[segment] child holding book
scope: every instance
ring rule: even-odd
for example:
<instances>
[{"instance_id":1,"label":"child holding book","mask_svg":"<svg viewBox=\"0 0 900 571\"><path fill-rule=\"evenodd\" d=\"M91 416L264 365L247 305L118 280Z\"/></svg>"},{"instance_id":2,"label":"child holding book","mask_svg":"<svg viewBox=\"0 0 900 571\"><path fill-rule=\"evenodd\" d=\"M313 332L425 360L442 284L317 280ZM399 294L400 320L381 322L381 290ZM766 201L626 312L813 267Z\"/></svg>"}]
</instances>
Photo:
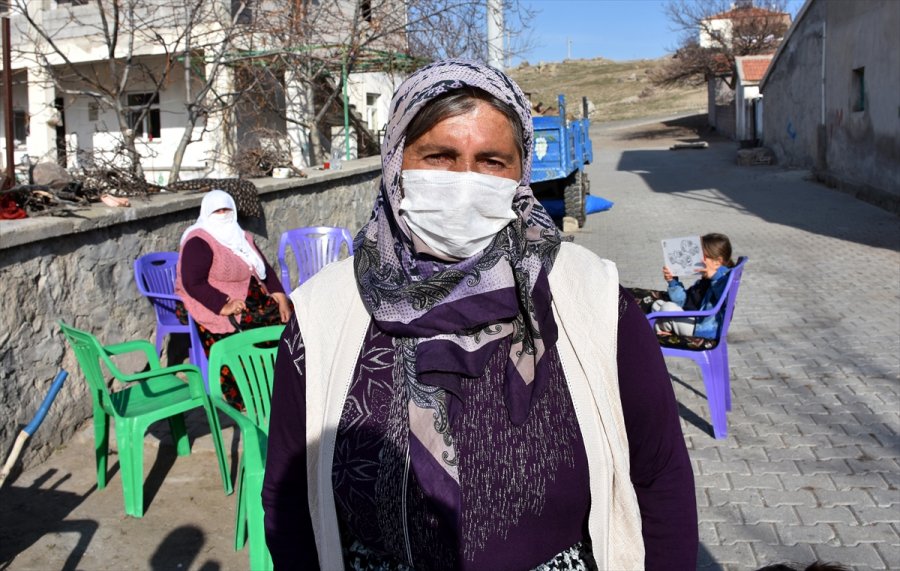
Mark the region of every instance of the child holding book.
<instances>
[{"instance_id":1,"label":"child holding book","mask_svg":"<svg viewBox=\"0 0 900 571\"><path fill-rule=\"evenodd\" d=\"M729 272L735 264L732 258L732 248L729 238L723 234L711 233L701 237L704 267L699 272L702 278L687 289L667 266L663 266L663 276L668 284L667 292L668 300L660 299L653 302L650 309L654 312L662 312L708 310L715 306L718 302L726 285ZM655 328L658 334L675 334L681 336L691 336L715 339L723 318L722 311L717 314L699 318L672 318L656 320Z\"/></svg>"}]
</instances>

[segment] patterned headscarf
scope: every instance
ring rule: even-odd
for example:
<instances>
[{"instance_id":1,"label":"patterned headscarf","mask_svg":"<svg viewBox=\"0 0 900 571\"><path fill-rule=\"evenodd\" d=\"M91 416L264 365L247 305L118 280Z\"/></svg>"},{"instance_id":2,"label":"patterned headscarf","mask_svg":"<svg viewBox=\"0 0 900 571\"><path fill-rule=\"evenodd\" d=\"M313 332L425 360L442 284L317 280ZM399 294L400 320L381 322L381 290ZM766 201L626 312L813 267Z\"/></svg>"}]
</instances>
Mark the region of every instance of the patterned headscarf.
<instances>
[{"instance_id":1,"label":"patterned headscarf","mask_svg":"<svg viewBox=\"0 0 900 571\"><path fill-rule=\"evenodd\" d=\"M511 420L520 425L527 417L532 401L542 393L547 381L545 352L557 342L557 328L552 314L547 276L558 252L561 236L549 215L535 199L530 187L533 130L529 103L520 88L504 73L476 61L443 60L421 68L404 81L393 97L382 152L382 182L370 221L361 229L354 241L356 278L363 301L379 328L402 340L401 356L406 355L405 372L411 383L436 387L458 396L459 376L480 377L499 340L511 335L511 348L506 368L505 393ZM515 111L523 127L522 177L511 206L519 217L498 233L486 250L460 262L444 262L416 254L410 232L400 215L402 163L408 124L425 105L445 93L464 88L477 88L497 98Z\"/></svg>"}]
</instances>

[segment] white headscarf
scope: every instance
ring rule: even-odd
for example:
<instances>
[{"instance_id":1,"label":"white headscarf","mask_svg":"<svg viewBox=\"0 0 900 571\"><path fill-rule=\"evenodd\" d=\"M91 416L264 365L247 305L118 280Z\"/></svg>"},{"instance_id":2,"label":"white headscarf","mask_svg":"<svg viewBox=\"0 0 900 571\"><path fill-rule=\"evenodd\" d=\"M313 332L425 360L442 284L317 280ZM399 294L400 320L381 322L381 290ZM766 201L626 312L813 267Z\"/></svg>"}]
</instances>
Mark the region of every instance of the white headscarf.
<instances>
[{"instance_id":1,"label":"white headscarf","mask_svg":"<svg viewBox=\"0 0 900 571\"><path fill-rule=\"evenodd\" d=\"M212 236L218 242L229 249L246 262L251 270L255 270L260 280L265 280L266 276L265 263L261 257L248 241L244 231L237 222L237 216L235 202L229 194L221 190L212 190L204 196L202 200L200 214L196 223L187 228L181 238L182 246L194 230L203 230ZM218 209L230 209L230 214L224 217L220 215L212 215Z\"/></svg>"}]
</instances>

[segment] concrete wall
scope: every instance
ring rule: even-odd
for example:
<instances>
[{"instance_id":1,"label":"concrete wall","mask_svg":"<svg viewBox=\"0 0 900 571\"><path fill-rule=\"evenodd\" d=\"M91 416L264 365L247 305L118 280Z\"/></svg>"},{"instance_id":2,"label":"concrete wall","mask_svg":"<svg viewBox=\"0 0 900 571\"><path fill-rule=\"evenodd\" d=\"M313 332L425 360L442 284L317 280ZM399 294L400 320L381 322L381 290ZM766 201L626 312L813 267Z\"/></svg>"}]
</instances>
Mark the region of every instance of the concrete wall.
<instances>
[{"instance_id":1,"label":"concrete wall","mask_svg":"<svg viewBox=\"0 0 900 571\"><path fill-rule=\"evenodd\" d=\"M764 144L773 150L780 164L805 168L814 168L817 155L818 128L822 111L821 101L822 51L822 24L824 20L825 2L813 2L782 47L781 53L771 64L767 81L763 88L766 104L764 110L765 137Z\"/></svg>"},{"instance_id":2,"label":"concrete wall","mask_svg":"<svg viewBox=\"0 0 900 571\"><path fill-rule=\"evenodd\" d=\"M133 259L153 251L176 250L183 230L197 219L202 194L156 194L147 199L133 198L131 208L114 209L98 204L65 218L42 217L0 222L0 296L6 308L0 315L0 457L5 457L21 427L31 420L60 367L71 373L40 429L32 437L22 459L30 466L46 457L54 448L64 443L91 414L91 403L80 368L56 325L58 319L96 334L103 343L155 338L155 319L148 301L139 295L133 280ZM348 226L354 234L369 217L376 194L380 162L375 157L347 163L341 171L312 171L309 179L257 179L265 219L242 225L255 234L258 245L276 270L278 240L284 229L312 225ZM91 453L85 450L85 461L93 461Z\"/></svg>"},{"instance_id":3,"label":"concrete wall","mask_svg":"<svg viewBox=\"0 0 900 571\"><path fill-rule=\"evenodd\" d=\"M774 150L780 164L814 169L821 178L839 187L845 187L863 198L896 211L900 211L900 107L896 96L900 91L900 69L895 56L900 46L900 3L890 0L862 0L855 2L828 2L817 0L810 4L773 63L763 88L765 98L764 121L766 128L764 144ZM866 99L865 111L853 111L853 70L865 67ZM823 97L823 66L825 80Z\"/></svg>"},{"instance_id":4,"label":"concrete wall","mask_svg":"<svg viewBox=\"0 0 900 571\"><path fill-rule=\"evenodd\" d=\"M869 0L861 2L827 2L825 150L827 171L852 184L868 185L891 193L900 200L900 76L900 32L900 3L895 0ZM863 111L855 111L853 71L864 67L866 97Z\"/></svg>"}]
</instances>

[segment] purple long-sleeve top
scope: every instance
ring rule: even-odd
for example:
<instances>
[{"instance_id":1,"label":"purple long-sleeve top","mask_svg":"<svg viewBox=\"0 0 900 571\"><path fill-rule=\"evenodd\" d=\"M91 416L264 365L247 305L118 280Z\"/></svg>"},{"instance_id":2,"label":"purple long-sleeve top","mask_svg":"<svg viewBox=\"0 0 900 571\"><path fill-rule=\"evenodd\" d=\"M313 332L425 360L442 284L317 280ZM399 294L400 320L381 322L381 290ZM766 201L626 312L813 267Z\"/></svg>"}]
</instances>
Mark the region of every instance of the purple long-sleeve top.
<instances>
[{"instance_id":1,"label":"purple long-sleeve top","mask_svg":"<svg viewBox=\"0 0 900 571\"><path fill-rule=\"evenodd\" d=\"M455 488L444 472L421 470L411 478L404 506L412 523L418 519L420 525L410 525L412 550L421 568L491 569L531 569L586 537L586 521L590 503L586 455L564 379L560 371L532 414L540 426L551 427L553 438L541 437L539 454L553 458L540 473L542 494L539 508L519 515L512 525L487 527L478 545L472 546L470 529L462 533L464 519L489 495L467 487L450 499L437 497ZM646 569L696 569L698 543L697 516L692 472L680 425L674 394L656 338L643 314L630 295L621 290L617 353L620 393L629 445L631 478L639 503L646 556ZM307 502L305 429L306 423L303 347L295 320L291 320L284 334L276 363L266 474L263 492L267 542L277 569L318 569L318 560ZM338 431L332 481L344 546L355 540L390 560L390 539L377 518L385 513L371 474L386 451L372 446L372 431L380 415L370 409L390 402L382 394L391 384L393 354L391 338L370 325ZM503 399L492 397L491 371L467 385L466 408L454 429L460 457L460 481L465 480L465 460L478 455L479 435L493 431L477 424L480 416L499 417L488 411ZM348 413L364 408L370 416L361 420ZM487 369L502 368L502 358L491 361ZM510 347L502 343L496 352L503 357ZM493 462L493 455L481 453L482 462ZM469 474L483 474L486 466L480 466ZM559 361L554 347L550 358ZM495 496L511 492L500 488Z\"/></svg>"},{"instance_id":2,"label":"purple long-sleeve top","mask_svg":"<svg viewBox=\"0 0 900 571\"><path fill-rule=\"evenodd\" d=\"M228 300L228 296L210 284L208 278L213 259L213 251L207 242L200 238L195 237L187 240L183 245L180 254L183 260L181 272L183 286L189 295L215 314L219 313ZM259 252L265 266L266 278L263 282L269 293L284 293L284 289L275 271L268 262L263 254Z\"/></svg>"}]
</instances>

